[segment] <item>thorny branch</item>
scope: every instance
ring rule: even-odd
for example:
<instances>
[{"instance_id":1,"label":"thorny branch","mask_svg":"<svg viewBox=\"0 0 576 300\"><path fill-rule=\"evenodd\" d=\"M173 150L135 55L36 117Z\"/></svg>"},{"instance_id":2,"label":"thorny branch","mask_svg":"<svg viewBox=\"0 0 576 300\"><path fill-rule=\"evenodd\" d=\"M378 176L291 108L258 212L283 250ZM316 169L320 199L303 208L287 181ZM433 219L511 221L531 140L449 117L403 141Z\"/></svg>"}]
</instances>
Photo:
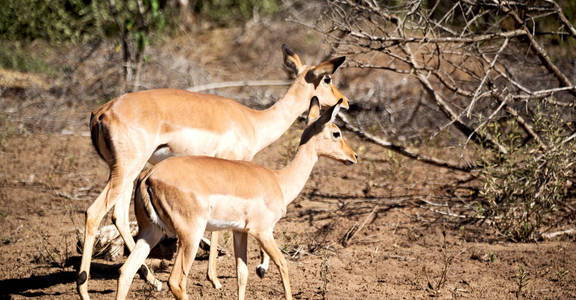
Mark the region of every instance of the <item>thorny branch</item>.
<instances>
[{"instance_id":1,"label":"thorny branch","mask_svg":"<svg viewBox=\"0 0 576 300\"><path fill-rule=\"evenodd\" d=\"M461 171L469 171L475 168L477 166L467 165L463 166L455 164L432 157L429 157L412 151L403 146L391 142L383 138L375 136L360 128L352 124L344 113L340 112L338 115L344 123L344 128L348 129L364 139L398 153L409 158L413 159L436 166Z\"/></svg>"},{"instance_id":2,"label":"thorny branch","mask_svg":"<svg viewBox=\"0 0 576 300\"><path fill-rule=\"evenodd\" d=\"M576 88L569 78L574 78L573 69L560 67L558 51L548 43L552 35L571 43L576 41L576 29L559 4L551 0L531 3L492 0L484 1L453 1L449 3L412 1L396 6L377 5L368 1L329 0L338 13L327 14L330 31L325 31L328 41L341 53L353 54L349 67L378 71L385 76L396 74L417 82L436 108L447 118L449 125L462 133L464 137L483 147L488 147L505 156L512 150L500 141L501 133L489 131L490 125L504 118L513 119L524 132L526 137L534 141L540 151L546 151L550 147L548 138L533 125L537 119L536 113L542 105L572 108L576 102ZM569 127L574 116L572 111L564 111L560 120ZM412 105L405 105L405 114L418 121L408 109ZM551 26L550 18L556 18L560 27ZM390 142L385 138L384 147L390 148ZM447 126L437 126L443 131ZM421 159L413 154L412 158Z\"/></svg>"},{"instance_id":3,"label":"thorny branch","mask_svg":"<svg viewBox=\"0 0 576 300\"><path fill-rule=\"evenodd\" d=\"M515 240L533 240L541 237L541 228L556 226L559 220L576 220L576 210L572 209L576 165L571 161L574 154L573 145L576 134L576 71L575 67L576 18L565 2L550 0L539 1L473 0L433 1L413 0L393 3L370 1L327 0L331 9L316 26L316 30L323 31L334 52L348 55L347 64L354 75L349 84L355 97L348 115L340 114L347 128L366 140L415 160L441 167L467 172L474 170L483 184L477 200L484 206L473 214L492 220L503 234ZM461 146L463 151L470 141L476 145L469 150L477 161L469 162L458 156L450 157L450 162L422 155L405 145L434 139L442 145ZM469 219L465 215L445 214L449 217Z\"/></svg>"}]
</instances>

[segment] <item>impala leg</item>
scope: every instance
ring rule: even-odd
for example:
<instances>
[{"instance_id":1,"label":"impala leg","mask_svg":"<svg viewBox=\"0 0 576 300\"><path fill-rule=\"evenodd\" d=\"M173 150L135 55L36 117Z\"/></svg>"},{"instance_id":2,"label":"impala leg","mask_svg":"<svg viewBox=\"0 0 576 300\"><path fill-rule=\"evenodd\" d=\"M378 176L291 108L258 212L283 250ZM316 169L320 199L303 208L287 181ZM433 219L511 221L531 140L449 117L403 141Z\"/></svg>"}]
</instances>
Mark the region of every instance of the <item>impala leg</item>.
<instances>
[{"instance_id":1,"label":"impala leg","mask_svg":"<svg viewBox=\"0 0 576 300\"><path fill-rule=\"evenodd\" d=\"M114 208L113 221L125 243L129 251L133 250L135 246L134 239L130 231L129 218L129 210L131 195L132 197L133 184L133 180L127 180L122 184L122 188L119 196L119 200L116 204ZM155 287L157 291L162 291L162 283L154 277L153 272L144 263L140 269L145 280L151 285ZM138 175L136 173L133 177L127 176L124 178L134 178Z\"/></svg>"},{"instance_id":2,"label":"impala leg","mask_svg":"<svg viewBox=\"0 0 576 300\"><path fill-rule=\"evenodd\" d=\"M247 241L248 235L244 232L233 232L234 240L234 252L236 261L237 271L238 298L240 300L244 300L248 276L247 259Z\"/></svg>"},{"instance_id":3,"label":"impala leg","mask_svg":"<svg viewBox=\"0 0 576 300\"><path fill-rule=\"evenodd\" d=\"M110 190L110 180L96 199L91 205L86 212L86 222L84 236L84 241L81 264L77 280L77 288L80 295L81 299L86 300L90 299L88 292L88 279L90 271L90 266L93 250L97 230L102 219L114 203L107 203L107 197Z\"/></svg>"},{"instance_id":4,"label":"impala leg","mask_svg":"<svg viewBox=\"0 0 576 300\"><path fill-rule=\"evenodd\" d=\"M210 247L208 267L207 277L211 281L215 289L220 289L222 286L218 279L217 274L217 270L216 263L218 255L218 251L219 237L220 235L218 231L215 231L211 233Z\"/></svg>"},{"instance_id":5,"label":"impala leg","mask_svg":"<svg viewBox=\"0 0 576 300\"><path fill-rule=\"evenodd\" d=\"M160 241L163 236L163 232L156 227L149 226L140 232L140 237L136 243L133 250L120 270L120 276L118 280L118 285L116 298L117 300L126 299L130 286L136 273L144 263L149 254L151 249Z\"/></svg>"},{"instance_id":6,"label":"impala leg","mask_svg":"<svg viewBox=\"0 0 576 300\"><path fill-rule=\"evenodd\" d=\"M256 270L257 275L262 279L264 278L267 271L268 271L270 258L268 254L264 251L261 249L260 248L261 259L260 263L257 267Z\"/></svg>"},{"instance_id":7,"label":"impala leg","mask_svg":"<svg viewBox=\"0 0 576 300\"><path fill-rule=\"evenodd\" d=\"M282 281L285 291L285 296L286 300L291 300L292 298L287 263L285 259L275 242L272 232L268 232L256 236L256 237L260 243L263 250L268 253L268 254L277 267L278 267L281 274Z\"/></svg>"},{"instance_id":8,"label":"impala leg","mask_svg":"<svg viewBox=\"0 0 576 300\"><path fill-rule=\"evenodd\" d=\"M179 239L179 245L174 264L169 280L169 286L174 296L180 300L188 300L186 288L187 278L191 267L196 255L199 245L201 239L205 229L205 224L202 226L195 224L191 226L186 226L188 231L185 236L181 234L178 235Z\"/></svg>"}]
</instances>

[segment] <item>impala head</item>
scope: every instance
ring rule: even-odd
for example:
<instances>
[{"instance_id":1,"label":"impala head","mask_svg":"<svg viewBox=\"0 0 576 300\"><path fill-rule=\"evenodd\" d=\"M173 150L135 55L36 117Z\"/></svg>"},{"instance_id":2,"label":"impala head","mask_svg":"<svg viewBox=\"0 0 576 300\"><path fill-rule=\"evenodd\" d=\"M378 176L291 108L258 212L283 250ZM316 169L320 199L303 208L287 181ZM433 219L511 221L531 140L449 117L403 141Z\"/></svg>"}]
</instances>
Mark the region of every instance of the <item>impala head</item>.
<instances>
[{"instance_id":1,"label":"impala head","mask_svg":"<svg viewBox=\"0 0 576 300\"><path fill-rule=\"evenodd\" d=\"M334 124L334 120L339 111L342 101L341 99L333 106L328 109L324 114L320 115L320 106L318 98L314 96L311 101L308 117L308 125L302 135L300 145L309 143L313 143L316 152L321 156L326 156L343 162L347 164L353 164L357 163L358 156L355 152L349 145L343 137L341 131L338 126Z\"/></svg>"},{"instance_id":2,"label":"impala head","mask_svg":"<svg viewBox=\"0 0 576 300\"><path fill-rule=\"evenodd\" d=\"M347 97L342 94L335 86L331 76L345 60L345 56L339 57L326 61L314 66L304 65L297 54L296 54L284 44L282 47L285 67L291 72L297 76L297 80L302 80L314 87L314 96L317 96L321 101L320 105L333 106L340 100L342 100L341 107L347 109L348 109L349 105Z\"/></svg>"}]
</instances>

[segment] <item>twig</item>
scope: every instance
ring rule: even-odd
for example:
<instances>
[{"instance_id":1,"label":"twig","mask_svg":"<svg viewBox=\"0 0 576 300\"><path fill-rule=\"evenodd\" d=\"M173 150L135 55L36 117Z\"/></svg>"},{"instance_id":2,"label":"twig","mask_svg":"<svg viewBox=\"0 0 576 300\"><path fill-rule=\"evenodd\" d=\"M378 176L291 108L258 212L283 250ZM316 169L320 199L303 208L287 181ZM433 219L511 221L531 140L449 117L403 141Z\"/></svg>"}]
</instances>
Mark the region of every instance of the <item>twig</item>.
<instances>
[{"instance_id":1,"label":"twig","mask_svg":"<svg viewBox=\"0 0 576 300\"><path fill-rule=\"evenodd\" d=\"M441 37L437 38L423 37L408 37L388 36L386 37L370 35L364 32L355 31L349 30L350 35L357 38L380 42L391 42L414 43L471 43L492 40L502 38L508 39L509 38L523 36L527 34L526 30L519 29L512 31L495 33L493 34L484 34L469 38L463 37Z\"/></svg>"},{"instance_id":2,"label":"twig","mask_svg":"<svg viewBox=\"0 0 576 300\"><path fill-rule=\"evenodd\" d=\"M435 213L448 216L453 217L464 219L472 218L479 219L484 219L484 217L480 216L472 216L462 215L454 213L443 211L439 210L424 206L425 205L418 205L422 208L428 209L429 210Z\"/></svg>"},{"instance_id":3,"label":"twig","mask_svg":"<svg viewBox=\"0 0 576 300\"><path fill-rule=\"evenodd\" d=\"M468 165L466 166L458 165L432 157L425 156L411 151L404 147L393 143L384 138L375 136L354 125L349 121L347 116L342 111L338 115L344 123L344 127L364 139L378 145L393 151L409 158L425 163L440 167L466 172L468 172L478 167L474 165Z\"/></svg>"},{"instance_id":4,"label":"twig","mask_svg":"<svg viewBox=\"0 0 576 300\"><path fill-rule=\"evenodd\" d=\"M507 13L513 17L517 23L522 25L523 30L525 31L526 37L530 40L530 44L531 48L535 51L542 64L558 79L562 85L568 87L573 85L566 75L559 70L557 66L553 63L545 49L536 41L535 37L531 34L529 29L524 21L520 18L516 12L512 10L505 6L499 7L506 13ZM570 93L576 97L576 91L570 89ZM498 4L498 0L492 0L495 2Z\"/></svg>"},{"instance_id":5,"label":"twig","mask_svg":"<svg viewBox=\"0 0 576 300\"><path fill-rule=\"evenodd\" d=\"M431 83L428 79L428 76L425 76L422 71L416 70L416 77L420 82L424 88L430 95L444 114L452 121L455 127L467 136L471 136L474 141L480 144L486 144L487 146L491 146L500 152L504 154L508 153L507 149L496 141L491 135L487 133L483 135L479 133L475 132L476 131L462 121L460 115L455 112L446 102L440 94L436 91ZM420 68L413 55L412 52L408 46L400 47L410 59L410 64L413 68L418 69Z\"/></svg>"},{"instance_id":6,"label":"twig","mask_svg":"<svg viewBox=\"0 0 576 300\"><path fill-rule=\"evenodd\" d=\"M576 91L576 86L568 86L566 87L554 88L536 91L533 92L528 95L516 95L512 96L512 98L517 99L523 99L540 98L547 97L555 93L565 91ZM570 106L574 106L573 102L568 104L559 104L561 105Z\"/></svg>"},{"instance_id":7,"label":"twig","mask_svg":"<svg viewBox=\"0 0 576 300\"><path fill-rule=\"evenodd\" d=\"M562 145L565 144L570 141L576 137L576 132L574 133L565 139L561 142Z\"/></svg>"},{"instance_id":8,"label":"twig","mask_svg":"<svg viewBox=\"0 0 576 300\"><path fill-rule=\"evenodd\" d=\"M392 259L396 259L402 261L413 261L417 259L414 257L405 256L393 255L387 255L386 258Z\"/></svg>"},{"instance_id":9,"label":"twig","mask_svg":"<svg viewBox=\"0 0 576 300\"><path fill-rule=\"evenodd\" d=\"M226 82L212 83L191 87L186 90L192 92L196 92L214 89L229 88L234 87L257 86L281 86L290 85L294 82L290 80L264 80L260 81L256 80L250 80L246 81L234 81Z\"/></svg>"},{"instance_id":10,"label":"twig","mask_svg":"<svg viewBox=\"0 0 576 300\"><path fill-rule=\"evenodd\" d=\"M422 197L416 197L418 198L414 198L416 199L426 203L433 206L445 207L449 207L448 206L447 204L443 204L434 202L427 200Z\"/></svg>"},{"instance_id":11,"label":"twig","mask_svg":"<svg viewBox=\"0 0 576 300\"><path fill-rule=\"evenodd\" d=\"M545 0L546 2L551 3L556 7L558 16L565 27L569 30L572 35L572 36L576 38L576 29L566 17L561 7L556 1L550 0Z\"/></svg>"},{"instance_id":12,"label":"twig","mask_svg":"<svg viewBox=\"0 0 576 300\"><path fill-rule=\"evenodd\" d=\"M540 236L545 239L552 239L559 236L563 235L567 235L576 234L576 230L575 228L571 228L566 230L548 233L544 233Z\"/></svg>"},{"instance_id":13,"label":"twig","mask_svg":"<svg viewBox=\"0 0 576 300\"><path fill-rule=\"evenodd\" d=\"M467 110L467 117L470 118L474 106L478 98L478 96L491 71L494 67L495 64L498 59L499 56L506 47L508 44L509 40L507 37L498 51L491 62L482 79L476 90L470 103Z\"/></svg>"},{"instance_id":14,"label":"twig","mask_svg":"<svg viewBox=\"0 0 576 300\"><path fill-rule=\"evenodd\" d=\"M534 129L513 107L506 105L506 110L509 114L513 116L518 123L530 136L536 140L542 150L547 151L549 148L536 132ZM502 94L494 92L493 94L498 102L505 104L506 100Z\"/></svg>"},{"instance_id":15,"label":"twig","mask_svg":"<svg viewBox=\"0 0 576 300\"><path fill-rule=\"evenodd\" d=\"M352 226L346 233L342 239L342 246L347 247L350 243L352 239L357 233L361 231L368 221L373 216L375 212L379 207L377 204L368 215L358 227L357 223Z\"/></svg>"}]
</instances>

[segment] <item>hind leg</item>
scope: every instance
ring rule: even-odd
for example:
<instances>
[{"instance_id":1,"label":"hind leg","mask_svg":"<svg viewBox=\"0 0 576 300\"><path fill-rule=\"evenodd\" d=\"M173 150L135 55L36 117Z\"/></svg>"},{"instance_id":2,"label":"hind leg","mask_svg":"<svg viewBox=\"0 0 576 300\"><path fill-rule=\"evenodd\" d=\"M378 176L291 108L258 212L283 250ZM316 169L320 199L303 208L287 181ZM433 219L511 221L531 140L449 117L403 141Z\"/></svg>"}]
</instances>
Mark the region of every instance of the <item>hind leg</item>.
<instances>
[{"instance_id":1,"label":"hind leg","mask_svg":"<svg viewBox=\"0 0 576 300\"><path fill-rule=\"evenodd\" d=\"M93 250L97 230L102 219L114 203L107 202L107 197L110 190L110 180L100 194L91 205L86 212L86 222L84 236L84 242L81 263L77 281L77 288L82 300L89 300L88 287L88 278L90 270L90 266Z\"/></svg>"},{"instance_id":2,"label":"hind leg","mask_svg":"<svg viewBox=\"0 0 576 300\"><path fill-rule=\"evenodd\" d=\"M122 187L120 195L118 196L119 200L114 208L113 220L129 251L133 250L135 246L135 243L132 235L130 231L129 220L129 211L130 201L132 194L133 186L133 182L132 178L136 178L137 173L132 176L125 176L126 180L122 181ZM141 270L143 278L159 292L162 288L162 283L154 277L153 273L144 263Z\"/></svg>"},{"instance_id":3,"label":"hind leg","mask_svg":"<svg viewBox=\"0 0 576 300\"><path fill-rule=\"evenodd\" d=\"M143 166L137 163L143 159L134 158L132 164L123 164L118 162L111 168L109 180L105 188L86 212L86 223L82 259L77 281L77 288L80 295L83 300L89 300L88 288L87 284L96 233L100 223L105 214L113 207L115 207L113 218L115 224L120 234L124 240L129 250L133 249L135 245L134 239L131 234L128 221L130 200L132 191L133 181L136 177ZM159 283L153 276L152 272L147 272L147 280L153 283L157 288Z\"/></svg>"},{"instance_id":4,"label":"hind leg","mask_svg":"<svg viewBox=\"0 0 576 300\"><path fill-rule=\"evenodd\" d=\"M159 242L163 235L163 233L157 226L149 226L141 229L140 236L128 258L120 270L120 276L118 282L116 300L125 299L127 295L134 276L144 263L152 248Z\"/></svg>"}]
</instances>

